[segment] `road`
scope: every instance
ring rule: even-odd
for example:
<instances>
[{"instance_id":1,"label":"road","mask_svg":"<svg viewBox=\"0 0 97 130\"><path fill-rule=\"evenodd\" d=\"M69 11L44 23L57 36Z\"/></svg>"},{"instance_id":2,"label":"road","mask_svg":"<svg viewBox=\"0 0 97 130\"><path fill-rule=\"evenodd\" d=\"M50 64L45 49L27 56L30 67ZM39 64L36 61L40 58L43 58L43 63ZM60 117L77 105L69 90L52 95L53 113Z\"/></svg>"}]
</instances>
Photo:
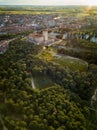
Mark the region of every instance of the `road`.
<instances>
[{"instance_id":1,"label":"road","mask_svg":"<svg viewBox=\"0 0 97 130\"><path fill-rule=\"evenodd\" d=\"M53 45L58 44L61 42L62 42L62 40L58 40L60 41L57 41L46 46L48 46L49 47Z\"/></svg>"}]
</instances>

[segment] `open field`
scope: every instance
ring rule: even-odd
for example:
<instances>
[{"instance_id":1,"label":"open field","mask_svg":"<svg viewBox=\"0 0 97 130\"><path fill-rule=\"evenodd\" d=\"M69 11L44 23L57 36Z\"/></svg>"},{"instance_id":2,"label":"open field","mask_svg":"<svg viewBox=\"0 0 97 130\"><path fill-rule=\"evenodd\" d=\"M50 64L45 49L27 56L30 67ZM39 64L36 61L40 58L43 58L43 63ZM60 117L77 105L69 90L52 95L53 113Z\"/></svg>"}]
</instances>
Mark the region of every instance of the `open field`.
<instances>
[{"instance_id":1,"label":"open field","mask_svg":"<svg viewBox=\"0 0 97 130\"><path fill-rule=\"evenodd\" d=\"M42 11L38 11L36 10L36 11L0 11L0 14L51 14L51 12L46 12L46 11L45 12L44 11L43 12ZM52 12L52 13L56 13L56 12ZM57 13L58 13L58 12Z\"/></svg>"},{"instance_id":2,"label":"open field","mask_svg":"<svg viewBox=\"0 0 97 130\"><path fill-rule=\"evenodd\" d=\"M80 59L69 56L65 56L57 55L54 59L55 62L59 64L63 67L67 67L71 69L72 70L76 70L74 71L78 70L82 71L86 71L88 66L87 62L84 61Z\"/></svg>"},{"instance_id":3,"label":"open field","mask_svg":"<svg viewBox=\"0 0 97 130\"><path fill-rule=\"evenodd\" d=\"M31 5L27 6L19 6L15 5L17 6L0 6L0 14L52 14L50 13L55 14L55 13L58 14L56 13L64 14L68 16L69 14L69 16L72 15L74 16L75 15L79 17L82 16L86 16L90 13L87 11L87 6L80 6L82 7L78 6L29 6ZM95 13L96 11L94 10L93 12Z\"/></svg>"}]
</instances>

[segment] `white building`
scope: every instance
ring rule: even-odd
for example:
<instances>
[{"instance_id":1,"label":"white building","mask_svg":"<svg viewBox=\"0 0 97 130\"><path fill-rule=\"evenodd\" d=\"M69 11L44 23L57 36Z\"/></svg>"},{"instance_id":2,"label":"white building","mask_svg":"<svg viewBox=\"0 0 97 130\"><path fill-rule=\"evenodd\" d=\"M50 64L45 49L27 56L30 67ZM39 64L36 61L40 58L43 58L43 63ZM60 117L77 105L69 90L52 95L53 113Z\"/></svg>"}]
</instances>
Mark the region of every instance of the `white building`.
<instances>
[{"instance_id":1,"label":"white building","mask_svg":"<svg viewBox=\"0 0 97 130\"><path fill-rule=\"evenodd\" d=\"M35 35L33 38L33 39L36 43L40 43L44 41L44 39L43 35Z\"/></svg>"},{"instance_id":2,"label":"white building","mask_svg":"<svg viewBox=\"0 0 97 130\"><path fill-rule=\"evenodd\" d=\"M48 41L48 31L46 30L44 31L43 32L44 41Z\"/></svg>"}]
</instances>

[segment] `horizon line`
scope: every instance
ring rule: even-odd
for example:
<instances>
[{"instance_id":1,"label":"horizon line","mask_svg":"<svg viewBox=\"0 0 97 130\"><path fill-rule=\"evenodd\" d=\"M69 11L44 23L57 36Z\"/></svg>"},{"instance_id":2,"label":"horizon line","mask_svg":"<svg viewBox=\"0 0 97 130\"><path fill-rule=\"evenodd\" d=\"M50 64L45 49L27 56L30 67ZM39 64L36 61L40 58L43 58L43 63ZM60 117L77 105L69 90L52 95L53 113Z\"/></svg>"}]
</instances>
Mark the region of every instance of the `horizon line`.
<instances>
[{"instance_id":1,"label":"horizon line","mask_svg":"<svg viewBox=\"0 0 97 130\"><path fill-rule=\"evenodd\" d=\"M76 5L72 4L60 5L39 5L27 4L1 4L0 6L10 5L11 6L22 6L20 5L27 6L91 6L87 4L82 5L84 4L81 5L79 4L74 4ZM97 6L97 5L92 5L93 6Z\"/></svg>"}]
</instances>

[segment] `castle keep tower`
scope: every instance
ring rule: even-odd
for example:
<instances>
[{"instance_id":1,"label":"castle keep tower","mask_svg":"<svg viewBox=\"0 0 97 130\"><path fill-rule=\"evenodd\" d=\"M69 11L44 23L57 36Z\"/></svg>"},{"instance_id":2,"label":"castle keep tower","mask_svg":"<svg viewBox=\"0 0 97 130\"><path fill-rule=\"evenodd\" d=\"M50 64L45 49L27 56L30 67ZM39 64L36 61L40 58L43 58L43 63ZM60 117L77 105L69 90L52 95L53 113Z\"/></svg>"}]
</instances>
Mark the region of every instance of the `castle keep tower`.
<instances>
[{"instance_id":1,"label":"castle keep tower","mask_svg":"<svg viewBox=\"0 0 97 130\"><path fill-rule=\"evenodd\" d=\"M44 31L43 32L44 41L48 41L48 31L46 30Z\"/></svg>"}]
</instances>

